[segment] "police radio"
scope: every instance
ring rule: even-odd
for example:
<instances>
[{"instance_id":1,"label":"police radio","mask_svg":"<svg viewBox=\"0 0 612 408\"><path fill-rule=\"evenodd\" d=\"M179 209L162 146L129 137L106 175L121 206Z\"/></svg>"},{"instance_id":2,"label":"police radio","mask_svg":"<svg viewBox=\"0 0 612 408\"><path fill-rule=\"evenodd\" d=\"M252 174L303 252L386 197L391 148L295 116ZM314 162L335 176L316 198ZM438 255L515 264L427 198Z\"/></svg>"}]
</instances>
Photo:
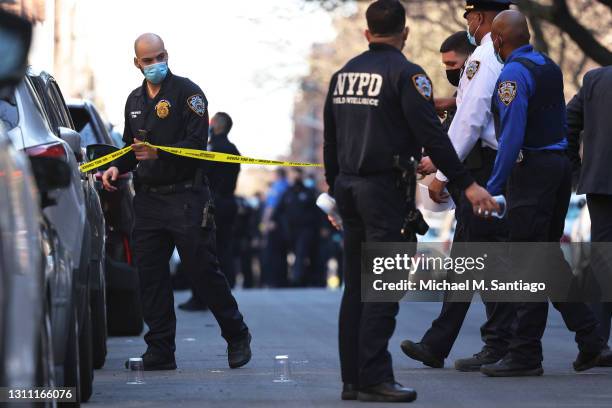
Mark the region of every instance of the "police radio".
<instances>
[{"instance_id":1,"label":"police radio","mask_svg":"<svg viewBox=\"0 0 612 408\"><path fill-rule=\"evenodd\" d=\"M403 220L401 228L401 233L403 238L410 242L415 240L415 234L421 235L425 235L429 229L429 226L423 217L422 213L416 207L416 178L418 162L413 157L405 158L395 154L393 168L401 174L397 185L404 190L406 209L406 213Z\"/></svg>"}]
</instances>

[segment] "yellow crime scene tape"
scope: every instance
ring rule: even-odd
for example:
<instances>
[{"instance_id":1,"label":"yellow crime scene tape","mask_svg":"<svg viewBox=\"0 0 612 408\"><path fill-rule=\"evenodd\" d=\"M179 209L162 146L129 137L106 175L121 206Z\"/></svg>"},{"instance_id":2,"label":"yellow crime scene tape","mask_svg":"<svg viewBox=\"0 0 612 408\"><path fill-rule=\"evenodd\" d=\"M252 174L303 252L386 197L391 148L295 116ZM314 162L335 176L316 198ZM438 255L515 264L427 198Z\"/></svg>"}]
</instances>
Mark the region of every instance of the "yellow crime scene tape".
<instances>
[{"instance_id":1,"label":"yellow crime scene tape","mask_svg":"<svg viewBox=\"0 0 612 408\"><path fill-rule=\"evenodd\" d=\"M259 159L236 155L202 150L183 148L176 148L163 146L159 146L144 142L143 144L147 145L172 154L191 158L218 162L242 164L269 165L300 167L321 167L321 164L308 163ZM83 164L79 167L81 172L87 172L109 163L126 154L132 150L131 145L117 151Z\"/></svg>"}]
</instances>

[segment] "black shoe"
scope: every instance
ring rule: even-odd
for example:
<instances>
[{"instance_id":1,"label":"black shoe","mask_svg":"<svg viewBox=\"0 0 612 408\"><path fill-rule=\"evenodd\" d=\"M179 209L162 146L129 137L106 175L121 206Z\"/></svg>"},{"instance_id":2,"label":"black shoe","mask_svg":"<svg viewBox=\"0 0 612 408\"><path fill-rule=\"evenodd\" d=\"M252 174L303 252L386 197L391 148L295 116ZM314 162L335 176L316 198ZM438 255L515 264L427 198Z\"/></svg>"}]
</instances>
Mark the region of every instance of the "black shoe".
<instances>
[{"instance_id":1,"label":"black shoe","mask_svg":"<svg viewBox=\"0 0 612 408\"><path fill-rule=\"evenodd\" d=\"M141 356L143 360L143 366L145 371L170 370L175 370L177 367L174 355L165 356L163 355L150 352L146 352ZM129 359L125 363L125 368L129 370Z\"/></svg>"},{"instance_id":2,"label":"black shoe","mask_svg":"<svg viewBox=\"0 0 612 408\"><path fill-rule=\"evenodd\" d=\"M515 362L510 359L503 359L497 363L484 365L479 370L484 374L491 377L510 377L533 376L541 376L543 373L543 369L541 363L527 364L522 364Z\"/></svg>"},{"instance_id":3,"label":"black shoe","mask_svg":"<svg viewBox=\"0 0 612 408\"><path fill-rule=\"evenodd\" d=\"M607 349L601 352L600 356L599 361L597 365L599 367L612 367L612 351L609 349Z\"/></svg>"},{"instance_id":4,"label":"black shoe","mask_svg":"<svg viewBox=\"0 0 612 408\"><path fill-rule=\"evenodd\" d=\"M237 368L241 367L245 365L250 361L252 354L250 344L252 338L250 333L248 333L247 336L239 340L234 341L228 344L228 361L230 369Z\"/></svg>"},{"instance_id":5,"label":"black shoe","mask_svg":"<svg viewBox=\"0 0 612 408\"><path fill-rule=\"evenodd\" d=\"M417 394L415 390L410 388L406 388L397 382L391 381L360 389L358 393L358 400L365 402L412 402L417 398Z\"/></svg>"},{"instance_id":6,"label":"black shoe","mask_svg":"<svg viewBox=\"0 0 612 408\"><path fill-rule=\"evenodd\" d=\"M479 371L481 366L489 364L493 364L497 362L504 357L498 352L486 348L469 358L459 359L455 361L455 369L459 371L466 372L470 372Z\"/></svg>"},{"instance_id":7,"label":"black shoe","mask_svg":"<svg viewBox=\"0 0 612 408\"><path fill-rule=\"evenodd\" d=\"M406 340L401 343L401 348L404 353L409 357L415 360L419 361L428 366L434 368L443 368L444 364L444 359L439 357L435 355L425 343L415 343L409 340Z\"/></svg>"},{"instance_id":8,"label":"black shoe","mask_svg":"<svg viewBox=\"0 0 612 408\"><path fill-rule=\"evenodd\" d=\"M186 311L206 311L209 309L207 305L202 303L198 301L193 297L191 297L188 301L179 305L178 306L179 309Z\"/></svg>"},{"instance_id":9,"label":"black shoe","mask_svg":"<svg viewBox=\"0 0 612 408\"><path fill-rule=\"evenodd\" d=\"M584 352L580 351L576 359L573 363L573 367L575 371L579 372L587 370L597 366L599 362L602 352Z\"/></svg>"},{"instance_id":10,"label":"black shoe","mask_svg":"<svg viewBox=\"0 0 612 408\"><path fill-rule=\"evenodd\" d=\"M352 384L344 383L341 395L341 399L344 400L357 400L358 396L358 389L356 385Z\"/></svg>"}]
</instances>

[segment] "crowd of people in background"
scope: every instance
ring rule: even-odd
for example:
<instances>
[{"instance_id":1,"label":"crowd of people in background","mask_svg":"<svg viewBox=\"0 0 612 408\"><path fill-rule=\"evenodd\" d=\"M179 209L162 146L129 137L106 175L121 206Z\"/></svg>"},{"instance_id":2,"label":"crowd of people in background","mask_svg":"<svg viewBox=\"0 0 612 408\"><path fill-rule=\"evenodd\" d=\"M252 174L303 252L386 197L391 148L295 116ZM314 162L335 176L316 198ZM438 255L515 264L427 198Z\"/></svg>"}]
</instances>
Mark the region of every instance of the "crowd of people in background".
<instances>
[{"instance_id":1,"label":"crowd of people in background","mask_svg":"<svg viewBox=\"0 0 612 408\"><path fill-rule=\"evenodd\" d=\"M320 192L317 188L317 174L308 173L299 168L278 168L274 174L274 180L270 183L266 192L258 192L251 196L235 196L237 209L232 229L231 250L232 276L227 276L232 287L239 286L245 289L263 287L272 288L295 287L339 287L342 281L342 241L341 232L337 231L327 220L326 216L316 205L316 200ZM175 289L185 289L189 286L179 267L174 279Z\"/></svg>"}]
</instances>

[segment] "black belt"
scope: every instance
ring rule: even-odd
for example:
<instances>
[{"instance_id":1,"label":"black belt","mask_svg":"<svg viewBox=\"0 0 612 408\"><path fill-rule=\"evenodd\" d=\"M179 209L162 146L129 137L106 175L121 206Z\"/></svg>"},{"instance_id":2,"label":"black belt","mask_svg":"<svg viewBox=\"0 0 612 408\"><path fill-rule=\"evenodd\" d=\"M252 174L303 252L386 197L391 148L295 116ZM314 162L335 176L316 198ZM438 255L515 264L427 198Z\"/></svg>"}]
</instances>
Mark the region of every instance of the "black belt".
<instances>
[{"instance_id":1,"label":"black belt","mask_svg":"<svg viewBox=\"0 0 612 408\"><path fill-rule=\"evenodd\" d=\"M167 194L178 193L188 191L194 189L195 185L193 181L188 181L179 183L167 185L149 185L137 183L135 187L137 192L151 193L162 194Z\"/></svg>"}]
</instances>

